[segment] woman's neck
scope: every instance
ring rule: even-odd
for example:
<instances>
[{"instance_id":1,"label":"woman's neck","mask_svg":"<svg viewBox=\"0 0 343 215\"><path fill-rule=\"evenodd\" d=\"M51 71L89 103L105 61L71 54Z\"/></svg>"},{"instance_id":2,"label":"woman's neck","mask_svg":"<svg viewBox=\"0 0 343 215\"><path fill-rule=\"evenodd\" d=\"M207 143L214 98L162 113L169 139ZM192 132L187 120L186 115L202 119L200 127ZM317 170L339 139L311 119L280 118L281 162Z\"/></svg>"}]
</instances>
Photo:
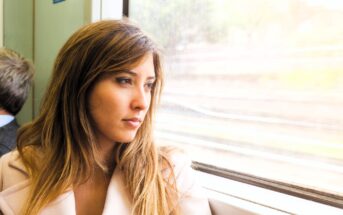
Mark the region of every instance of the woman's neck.
<instances>
[{"instance_id":1,"label":"woman's neck","mask_svg":"<svg viewBox=\"0 0 343 215\"><path fill-rule=\"evenodd\" d=\"M116 165L115 160L115 143L110 143L112 144L100 144L99 150L100 160L99 160L102 166L106 168L106 172L108 173L112 173Z\"/></svg>"}]
</instances>

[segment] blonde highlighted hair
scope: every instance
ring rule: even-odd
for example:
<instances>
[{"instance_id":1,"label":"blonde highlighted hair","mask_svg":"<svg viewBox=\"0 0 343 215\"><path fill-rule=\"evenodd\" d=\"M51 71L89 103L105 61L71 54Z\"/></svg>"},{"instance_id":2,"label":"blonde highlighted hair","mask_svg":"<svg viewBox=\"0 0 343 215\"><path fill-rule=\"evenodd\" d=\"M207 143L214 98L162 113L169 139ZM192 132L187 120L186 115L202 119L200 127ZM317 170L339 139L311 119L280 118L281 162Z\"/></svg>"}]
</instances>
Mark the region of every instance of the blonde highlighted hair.
<instances>
[{"instance_id":1,"label":"blonde highlighted hair","mask_svg":"<svg viewBox=\"0 0 343 215\"><path fill-rule=\"evenodd\" d=\"M119 21L107 20L86 25L73 34L61 49L55 62L51 81L42 103L40 114L32 123L26 125L20 129L18 136L18 151L27 169L32 181L31 189L27 203L23 209L23 215L37 215L41 209L59 196L73 187L82 184L90 177L97 166L101 166L90 116L87 106L88 98L90 91L101 75L127 69L138 63L147 53L153 53L153 61L155 70L156 84L152 91L152 97L150 107L144 120L134 140L130 143L117 143L114 158L118 169L120 167L124 174L124 179L128 184L128 188L133 204L133 213L141 215L164 214L178 214L176 185L173 174L167 177L163 175L163 169L171 167L166 155L157 149L153 142L152 131L152 125L155 106L161 90L163 78L160 55L155 43L135 25L126 20Z\"/></svg>"}]
</instances>

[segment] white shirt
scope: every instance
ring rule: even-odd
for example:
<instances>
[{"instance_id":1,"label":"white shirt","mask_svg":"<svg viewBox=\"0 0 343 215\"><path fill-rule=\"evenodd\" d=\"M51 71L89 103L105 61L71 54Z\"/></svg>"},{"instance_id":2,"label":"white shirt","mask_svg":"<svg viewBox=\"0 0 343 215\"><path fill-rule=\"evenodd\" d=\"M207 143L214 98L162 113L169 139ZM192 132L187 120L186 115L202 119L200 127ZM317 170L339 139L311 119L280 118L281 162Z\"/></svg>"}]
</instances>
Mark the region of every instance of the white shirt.
<instances>
[{"instance_id":1,"label":"white shirt","mask_svg":"<svg viewBox=\"0 0 343 215\"><path fill-rule=\"evenodd\" d=\"M14 120L14 116L10 115L0 115L0 127L2 127L8 124L13 120Z\"/></svg>"}]
</instances>

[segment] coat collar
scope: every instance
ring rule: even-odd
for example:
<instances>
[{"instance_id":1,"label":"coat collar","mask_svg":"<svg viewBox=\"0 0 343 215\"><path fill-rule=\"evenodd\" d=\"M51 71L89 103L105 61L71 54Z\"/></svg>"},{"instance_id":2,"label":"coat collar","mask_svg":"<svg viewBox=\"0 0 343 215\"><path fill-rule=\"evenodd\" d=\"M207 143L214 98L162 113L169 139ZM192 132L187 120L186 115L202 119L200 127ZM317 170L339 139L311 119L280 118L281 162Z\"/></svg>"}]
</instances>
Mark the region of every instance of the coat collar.
<instances>
[{"instance_id":1,"label":"coat collar","mask_svg":"<svg viewBox=\"0 0 343 215\"><path fill-rule=\"evenodd\" d=\"M8 164L10 168L12 168L17 171L18 171L24 175L24 176L28 178L28 174L25 167L20 158L19 153L18 151L14 151L8 155L10 156L9 159Z\"/></svg>"},{"instance_id":2,"label":"coat collar","mask_svg":"<svg viewBox=\"0 0 343 215\"><path fill-rule=\"evenodd\" d=\"M24 166L16 154L18 153L12 153L12 156L8 164L11 169L19 172L25 175L27 179L4 190L0 194L0 207L5 215L16 215L20 214L20 210L24 203L28 195L30 183ZM123 180L123 175L120 169L116 168L111 178L108 189L103 212L102 214L105 215L116 214L127 215L131 214L132 206L127 189ZM58 215L62 214L67 215L76 215L75 208L75 198L74 193L71 188L70 190L61 195L55 200L47 205L41 212L40 215Z\"/></svg>"}]
</instances>

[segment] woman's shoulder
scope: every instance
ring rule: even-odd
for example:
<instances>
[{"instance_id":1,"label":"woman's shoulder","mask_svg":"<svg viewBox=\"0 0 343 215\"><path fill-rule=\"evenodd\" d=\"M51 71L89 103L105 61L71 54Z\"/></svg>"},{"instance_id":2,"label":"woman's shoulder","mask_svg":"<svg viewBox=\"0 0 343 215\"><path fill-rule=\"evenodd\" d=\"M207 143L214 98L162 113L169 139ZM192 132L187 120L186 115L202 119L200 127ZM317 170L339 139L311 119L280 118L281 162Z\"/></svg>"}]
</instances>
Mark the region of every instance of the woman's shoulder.
<instances>
[{"instance_id":1,"label":"woman's shoulder","mask_svg":"<svg viewBox=\"0 0 343 215\"><path fill-rule=\"evenodd\" d=\"M197 173L192 167L192 161L189 155L185 152L181 150L177 149L167 150L166 156L169 162L175 178L177 190L180 198L179 203L182 214L194 214L209 215L211 214L208 201L205 190L201 186L197 177ZM170 175L170 167L169 170L164 170L164 176Z\"/></svg>"},{"instance_id":2,"label":"woman's shoulder","mask_svg":"<svg viewBox=\"0 0 343 215\"><path fill-rule=\"evenodd\" d=\"M23 171L25 172L24 164L23 164L18 151L16 150L14 150L7 153L2 156L1 155L0 162L2 167L8 167L6 166L13 168L20 170L18 171Z\"/></svg>"},{"instance_id":3,"label":"woman's shoulder","mask_svg":"<svg viewBox=\"0 0 343 215\"><path fill-rule=\"evenodd\" d=\"M169 148L166 154L166 156L169 161L174 169L179 170L180 170L184 167L188 166L190 167L192 163L190 156L184 151L180 149L176 148Z\"/></svg>"},{"instance_id":4,"label":"woman's shoulder","mask_svg":"<svg viewBox=\"0 0 343 215\"><path fill-rule=\"evenodd\" d=\"M186 169L191 167L192 162L188 154L185 152L177 148L171 147L161 147L160 150L162 156L164 160L163 165L163 172L168 172L169 174L171 169L176 177L177 176L186 168Z\"/></svg>"},{"instance_id":5,"label":"woman's shoulder","mask_svg":"<svg viewBox=\"0 0 343 215\"><path fill-rule=\"evenodd\" d=\"M28 195L30 187L30 182L20 157L19 152L15 150L3 155L0 159L0 211L4 214L20 214L20 211Z\"/></svg>"},{"instance_id":6,"label":"woman's shoulder","mask_svg":"<svg viewBox=\"0 0 343 215\"><path fill-rule=\"evenodd\" d=\"M1 173L8 170L8 168L14 164L14 166L22 166L22 163L20 161L19 154L17 150L15 150L7 153L2 156L1 155L0 162Z\"/></svg>"},{"instance_id":7,"label":"woman's shoulder","mask_svg":"<svg viewBox=\"0 0 343 215\"><path fill-rule=\"evenodd\" d=\"M3 190L14 185L19 183L27 179L28 177L24 164L23 164L21 159L17 150L16 150L9 152L4 155L0 158L0 180L1 190Z\"/></svg>"},{"instance_id":8,"label":"woman's shoulder","mask_svg":"<svg viewBox=\"0 0 343 215\"><path fill-rule=\"evenodd\" d=\"M164 165L163 169L163 173L164 177L169 177L172 175L173 177L176 181L177 189L182 193L187 193L193 186L196 181L196 174L194 170L193 170L191 166L192 162L190 156L185 152L181 150L176 148L172 148L168 147L169 148L162 148L161 151L162 151L168 165Z\"/></svg>"},{"instance_id":9,"label":"woman's shoulder","mask_svg":"<svg viewBox=\"0 0 343 215\"><path fill-rule=\"evenodd\" d=\"M9 161L10 160L18 156L19 154L20 153L16 150L11 150L13 151L8 152L0 157L0 161L3 162Z\"/></svg>"}]
</instances>

